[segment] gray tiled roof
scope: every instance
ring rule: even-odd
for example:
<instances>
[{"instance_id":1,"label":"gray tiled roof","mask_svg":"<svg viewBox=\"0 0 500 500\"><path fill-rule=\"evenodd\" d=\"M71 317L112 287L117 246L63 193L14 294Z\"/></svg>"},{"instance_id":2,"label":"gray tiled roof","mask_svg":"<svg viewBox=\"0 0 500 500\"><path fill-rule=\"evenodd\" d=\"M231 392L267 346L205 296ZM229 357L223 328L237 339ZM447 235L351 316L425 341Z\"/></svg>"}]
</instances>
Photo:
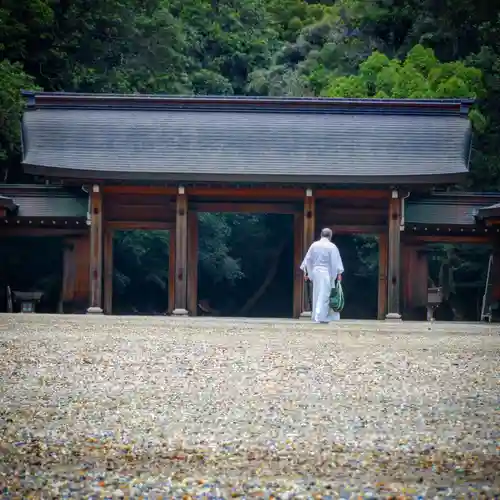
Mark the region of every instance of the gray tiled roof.
<instances>
[{"instance_id":1,"label":"gray tiled roof","mask_svg":"<svg viewBox=\"0 0 500 500\"><path fill-rule=\"evenodd\" d=\"M407 225L415 224L418 225L461 226L472 226L476 224L476 217L478 213L486 205L496 202L500 202L500 193L459 193L437 193L426 198L408 201L405 210L405 220Z\"/></svg>"},{"instance_id":2,"label":"gray tiled roof","mask_svg":"<svg viewBox=\"0 0 500 500\"><path fill-rule=\"evenodd\" d=\"M0 207L5 208L10 211L16 210L18 208L17 207L12 198L6 196L0 195Z\"/></svg>"},{"instance_id":3,"label":"gray tiled roof","mask_svg":"<svg viewBox=\"0 0 500 500\"><path fill-rule=\"evenodd\" d=\"M167 104L143 105L138 101L129 106L92 104L94 98L90 95L88 105L59 105L35 107L26 111L23 118L24 164L27 172L65 177L150 180L195 181L232 181L323 183L451 182L461 179L467 171L470 146L470 121L461 113L430 113L415 107L407 112L390 108L378 109L375 105L369 109L324 108L284 107L285 99L267 107L239 105L242 101L234 100L233 107L216 108L191 99L189 106Z\"/></svg>"},{"instance_id":4,"label":"gray tiled roof","mask_svg":"<svg viewBox=\"0 0 500 500\"><path fill-rule=\"evenodd\" d=\"M492 205L480 208L478 211L477 218L480 219L484 219L492 217L496 218L500 217L500 203L497 203Z\"/></svg>"},{"instance_id":5,"label":"gray tiled roof","mask_svg":"<svg viewBox=\"0 0 500 500\"><path fill-rule=\"evenodd\" d=\"M18 206L16 217L51 218L86 218L88 207L88 198L87 194L81 191L74 190L68 190L57 186L35 185L18 185L0 184L0 195L7 196Z\"/></svg>"}]
</instances>

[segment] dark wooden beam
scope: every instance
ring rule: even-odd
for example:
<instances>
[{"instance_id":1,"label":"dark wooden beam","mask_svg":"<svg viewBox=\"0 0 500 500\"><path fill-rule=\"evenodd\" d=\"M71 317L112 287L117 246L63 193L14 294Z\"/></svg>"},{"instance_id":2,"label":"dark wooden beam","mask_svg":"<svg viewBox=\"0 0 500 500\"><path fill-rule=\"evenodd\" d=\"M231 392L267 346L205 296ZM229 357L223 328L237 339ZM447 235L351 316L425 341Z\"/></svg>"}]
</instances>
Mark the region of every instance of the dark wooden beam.
<instances>
[{"instance_id":1,"label":"dark wooden beam","mask_svg":"<svg viewBox=\"0 0 500 500\"><path fill-rule=\"evenodd\" d=\"M347 225L325 224L333 230L334 234L349 234L372 235L378 235L382 233L387 232L387 226L381 225Z\"/></svg>"},{"instance_id":2,"label":"dark wooden beam","mask_svg":"<svg viewBox=\"0 0 500 500\"><path fill-rule=\"evenodd\" d=\"M49 227L45 228L23 227L19 227L5 228L0 226L0 237L50 237L81 236L87 234L89 231L88 227L84 226L80 229L75 229L53 228Z\"/></svg>"},{"instance_id":3,"label":"dark wooden beam","mask_svg":"<svg viewBox=\"0 0 500 500\"><path fill-rule=\"evenodd\" d=\"M486 226L491 227L500 227L500 218L488 218L490 219L485 219L485 221L484 222Z\"/></svg>"},{"instance_id":4,"label":"dark wooden beam","mask_svg":"<svg viewBox=\"0 0 500 500\"><path fill-rule=\"evenodd\" d=\"M108 214L113 215L125 212L140 212L148 217L155 218L159 216L158 211L164 212L169 211L175 214L175 203L166 202L164 203L121 203L117 202L115 203L111 202L106 204L107 211L106 213L108 219L113 217L108 217ZM136 217L131 220L137 220Z\"/></svg>"},{"instance_id":5,"label":"dark wooden beam","mask_svg":"<svg viewBox=\"0 0 500 500\"><path fill-rule=\"evenodd\" d=\"M105 198L105 207L118 205L136 207L153 207L157 206L168 207L172 207L172 211L175 211L175 190L173 196L170 192L166 193L159 193L152 191L154 192L130 193L106 193Z\"/></svg>"},{"instance_id":6,"label":"dark wooden beam","mask_svg":"<svg viewBox=\"0 0 500 500\"><path fill-rule=\"evenodd\" d=\"M386 190L368 190L364 189L354 190L330 189L319 189L315 191L316 200L317 199L333 198L346 199L358 198L363 199L388 199L390 195Z\"/></svg>"},{"instance_id":7,"label":"dark wooden beam","mask_svg":"<svg viewBox=\"0 0 500 500\"><path fill-rule=\"evenodd\" d=\"M101 185L93 184L90 194L90 289L90 305L86 312L90 313L102 313L102 291L103 269L103 199Z\"/></svg>"},{"instance_id":8,"label":"dark wooden beam","mask_svg":"<svg viewBox=\"0 0 500 500\"><path fill-rule=\"evenodd\" d=\"M175 290L175 307L173 311L174 315L182 316L188 314L187 305L187 283L188 271L187 267L188 239L188 206L187 197L184 187L179 187L176 206L176 252L175 267L176 271Z\"/></svg>"},{"instance_id":9,"label":"dark wooden beam","mask_svg":"<svg viewBox=\"0 0 500 500\"><path fill-rule=\"evenodd\" d=\"M191 201L189 204L189 210L195 210L199 212L220 212L243 213L268 213L289 214L293 214L300 210L300 207L290 203L256 203L249 202L245 203L241 202L207 202Z\"/></svg>"},{"instance_id":10,"label":"dark wooden beam","mask_svg":"<svg viewBox=\"0 0 500 500\"><path fill-rule=\"evenodd\" d=\"M177 188L174 186L168 186L164 187L160 186L140 186L118 185L108 185L103 187L104 193L108 194L129 194L134 195L138 194L145 195L169 195L174 196L177 192Z\"/></svg>"},{"instance_id":11,"label":"dark wooden beam","mask_svg":"<svg viewBox=\"0 0 500 500\"><path fill-rule=\"evenodd\" d=\"M86 218L69 218L37 217L11 217L13 216L0 219L0 231L4 228L40 228L47 229L51 228L56 229L65 229L70 228L77 229L79 228L86 229Z\"/></svg>"},{"instance_id":12,"label":"dark wooden beam","mask_svg":"<svg viewBox=\"0 0 500 500\"><path fill-rule=\"evenodd\" d=\"M462 235L423 235L405 234L402 241L416 244L421 243L440 243L463 244L489 244L492 240L492 236L484 235L485 234L469 235L466 234Z\"/></svg>"},{"instance_id":13,"label":"dark wooden beam","mask_svg":"<svg viewBox=\"0 0 500 500\"><path fill-rule=\"evenodd\" d=\"M173 210L165 206L159 206L153 209L141 206L133 207L125 207L117 205L107 211L105 206L107 220L111 222L116 222L129 221L138 224L156 224L169 223L173 225L175 222L175 205Z\"/></svg>"},{"instance_id":14,"label":"dark wooden beam","mask_svg":"<svg viewBox=\"0 0 500 500\"><path fill-rule=\"evenodd\" d=\"M302 188L280 188L258 187L249 187L243 188L198 186L200 187L191 187L187 188L190 198L195 197L230 198L231 200L246 199L250 199L254 201L261 199L302 199L304 192Z\"/></svg>"},{"instance_id":15,"label":"dark wooden beam","mask_svg":"<svg viewBox=\"0 0 500 500\"><path fill-rule=\"evenodd\" d=\"M344 219L350 217L365 217L369 219L378 217L384 219L387 215L387 211L386 207L361 208L357 207L347 208L340 208L328 206L322 206L318 205L318 212L321 211L322 217L329 218L337 218Z\"/></svg>"},{"instance_id":16,"label":"dark wooden beam","mask_svg":"<svg viewBox=\"0 0 500 500\"><path fill-rule=\"evenodd\" d=\"M483 234L491 232L498 232L500 235L500 228L496 228L493 226L489 227L484 225L470 225L456 226L450 225L446 226L429 224L405 224L405 231L409 234L420 234L424 235L428 234L435 235L452 235Z\"/></svg>"},{"instance_id":17,"label":"dark wooden beam","mask_svg":"<svg viewBox=\"0 0 500 500\"><path fill-rule=\"evenodd\" d=\"M391 320L401 320L400 307L400 265L401 243L400 225L401 221L401 200L398 193L397 197L391 197L389 203L388 224L389 222L388 233L388 288L387 311L386 319ZM393 194L397 193L395 190Z\"/></svg>"},{"instance_id":18,"label":"dark wooden beam","mask_svg":"<svg viewBox=\"0 0 500 500\"><path fill-rule=\"evenodd\" d=\"M171 230L175 227L175 223L168 222L148 221L105 221L105 227L110 229L117 230Z\"/></svg>"}]
</instances>

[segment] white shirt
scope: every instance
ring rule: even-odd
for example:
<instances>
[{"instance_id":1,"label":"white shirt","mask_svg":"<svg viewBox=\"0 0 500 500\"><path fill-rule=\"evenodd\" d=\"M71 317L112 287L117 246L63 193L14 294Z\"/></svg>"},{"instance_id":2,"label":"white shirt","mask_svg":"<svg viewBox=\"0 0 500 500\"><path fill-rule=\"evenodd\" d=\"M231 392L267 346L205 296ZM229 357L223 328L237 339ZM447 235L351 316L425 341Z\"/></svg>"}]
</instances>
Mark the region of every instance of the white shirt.
<instances>
[{"instance_id":1,"label":"white shirt","mask_svg":"<svg viewBox=\"0 0 500 500\"><path fill-rule=\"evenodd\" d=\"M300 269L307 273L310 276L315 267L321 267L329 269L331 279L335 279L338 274L342 274L344 272L344 268L338 247L327 238L322 237L320 240L314 242L310 247L300 267Z\"/></svg>"}]
</instances>

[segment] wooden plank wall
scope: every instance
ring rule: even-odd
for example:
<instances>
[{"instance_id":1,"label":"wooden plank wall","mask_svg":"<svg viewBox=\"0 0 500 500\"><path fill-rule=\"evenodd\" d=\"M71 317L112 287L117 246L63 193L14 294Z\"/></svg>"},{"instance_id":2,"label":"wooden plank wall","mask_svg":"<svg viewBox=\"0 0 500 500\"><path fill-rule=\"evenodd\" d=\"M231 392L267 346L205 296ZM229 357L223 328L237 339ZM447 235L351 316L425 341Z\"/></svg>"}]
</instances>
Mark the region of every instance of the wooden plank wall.
<instances>
[{"instance_id":1,"label":"wooden plank wall","mask_svg":"<svg viewBox=\"0 0 500 500\"><path fill-rule=\"evenodd\" d=\"M64 312L84 312L88 306L90 293L90 236L87 234L79 237L74 237L65 239L65 246L63 260L63 282L62 299L65 306Z\"/></svg>"},{"instance_id":2,"label":"wooden plank wall","mask_svg":"<svg viewBox=\"0 0 500 500\"><path fill-rule=\"evenodd\" d=\"M88 301L90 290L90 265L89 261L90 257L90 238L88 236L75 239L75 249L74 253L76 261L75 286L74 300L81 301Z\"/></svg>"},{"instance_id":3,"label":"wooden plank wall","mask_svg":"<svg viewBox=\"0 0 500 500\"><path fill-rule=\"evenodd\" d=\"M376 234L387 231L387 218L388 196L385 198L371 198L368 192L359 192L360 196L367 196L358 198L348 197L345 193L339 192L338 197L318 200L317 205L317 219L316 232L319 233L323 227L329 227L337 234Z\"/></svg>"},{"instance_id":4,"label":"wooden plank wall","mask_svg":"<svg viewBox=\"0 0 500 500\"><path fill-rule=\"evenodd\" d=\"M428 265L427 256L424 249L420 246L403 244L401 250L401 270L402 292L402 300L403 310L409 311L413 309L426 306L427 302L428 278Z\"/></svg>"},{"instance_id":5,"label":"wooden plank wall","mask_svg":"<svg viewBox=\"0 0 500 500\"><path fill-rule=\"evenodd\" d=\"M175 198L168 195L154 194L105 193L104 200L104 212L107 226L122 229L170 229L175 223Z\"/></svg>"}]
</instances>

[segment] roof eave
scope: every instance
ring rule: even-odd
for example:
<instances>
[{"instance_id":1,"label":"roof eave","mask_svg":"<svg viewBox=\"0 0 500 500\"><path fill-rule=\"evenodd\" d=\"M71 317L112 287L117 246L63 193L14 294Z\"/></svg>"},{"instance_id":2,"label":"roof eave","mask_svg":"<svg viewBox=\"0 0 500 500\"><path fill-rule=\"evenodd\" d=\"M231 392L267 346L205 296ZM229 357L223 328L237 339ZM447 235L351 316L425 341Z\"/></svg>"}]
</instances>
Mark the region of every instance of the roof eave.
<instances>
[{"instance_id":1,"label":"roof eave","mask_svg":"<svg viewBox=\"0 0 500 500\"><path fill-rule=\"evenodd\" d=\"M499 218L500 216L500 204L496 204L491 206L479 208L476 215L475 214L476 219L480 220L484 220L490 218Z\"/></svg>"},{"instance_id":2,"label":"roof eave","mask_svg":"<svg viewBox=\"0 0 500 500\"><path fill-rule=\"evenodd\" d=\"M24 172L46 177L52 177L93 181L141 181L186 183L191 182L223 182L227 183L250 182L274 184L278 183L299 184L344 184L367 185L387 185L391 186L400 185L410 186L446 184L456 184L465 181L468 171L440 174L379 176L352 175L348 176L342 175L337 176L333 175L310 176L302 175L286 175L236 174L232 175L222 174L202 174L150 172L114 171L79 170L59 167L31 165L23 162Z\"/></svg>"},{"instance_id":3,"label":"roof eave","mask_svg":"<svg viewBox=\"0 0 500 500\"><path fill-rule=\"evenodd\" d=\"M0 206L10 212L15 213L16 213L19 207L18 206L14 201L12 198L0 195Z\"/></svg>"}]
</instances>

